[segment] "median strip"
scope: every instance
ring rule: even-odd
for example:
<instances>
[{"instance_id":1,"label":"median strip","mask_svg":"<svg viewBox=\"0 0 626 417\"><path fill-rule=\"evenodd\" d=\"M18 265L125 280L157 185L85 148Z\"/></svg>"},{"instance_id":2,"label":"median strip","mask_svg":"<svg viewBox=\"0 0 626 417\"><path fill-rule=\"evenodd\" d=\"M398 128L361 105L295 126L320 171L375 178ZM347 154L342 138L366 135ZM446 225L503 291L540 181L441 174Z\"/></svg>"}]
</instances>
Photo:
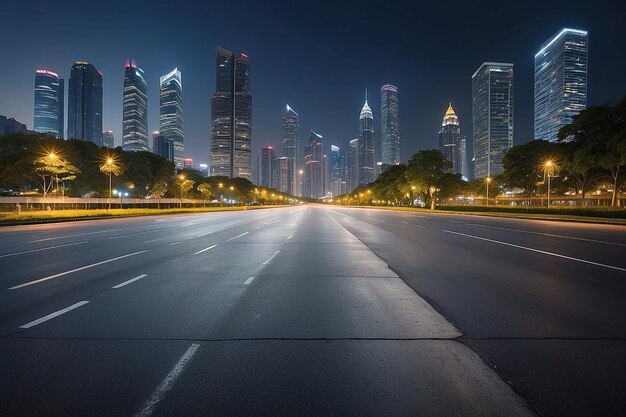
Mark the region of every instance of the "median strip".
<instances>
[{"instance_id":1,"label":"median strip","mask_svg":"<svg viewBox=\"0 0 626 417\"><path fill-rule=\"evenodd\" d=\"M148 252L150 250L144 250L120 256L88 265L63 272L28 282L11 287L8 289L11 290L18 289L36 284L53 279L73 273L105 264L129 257Z\"/></svg>"},{"instance_id":2,"label":"median strip","mask_svg":"<svg viewBox=\"0 0 626 417\"><path fill-rule=\"evenodd\" d=\"M52 319L84 305L90 302L88 301L81 301L61 310L55 312L47 315L24 325L20 326L20 328L27 329L35 326Z\"/></svg>"},{"instance_id":3,"label":"median strip","mask_svg":"<svg viewBox=\"0 0 626 417\"><path fill-rule=\"evenodd\" d=\"M570 260L593 265L626 272L626 268L619 267L595 262L578 258L576 258L560 254L527 247L505 242L495 240L461 233L447 230L443 230L444 232L471 238L490 242L525 250Z\"/></svg>"}]
</instances>

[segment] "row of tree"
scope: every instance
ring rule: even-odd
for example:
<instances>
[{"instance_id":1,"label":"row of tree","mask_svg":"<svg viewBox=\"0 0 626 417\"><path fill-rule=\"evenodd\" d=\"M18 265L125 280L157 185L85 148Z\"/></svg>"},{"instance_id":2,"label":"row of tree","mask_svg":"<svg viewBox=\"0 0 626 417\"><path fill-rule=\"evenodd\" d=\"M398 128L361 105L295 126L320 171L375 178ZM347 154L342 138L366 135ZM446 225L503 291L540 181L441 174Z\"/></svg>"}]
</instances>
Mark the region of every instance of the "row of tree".
<instances>
[{"instance_id":1,"label":"row of tree","mask_svg":"<svg viewBox=\"0 0 626 417\"><path fill-rule=\"evenodd\" d=\"M517 146L508 151L503 160L504 173L492 178L483 178L464 182L459 175L451 173L452 165L438 150L420 151L411 157L407 164L394 166L382 173L374 183L360 187L348 194L338 197L339 202L350 204L378 203L411 204L417 199L434 209L436 202L460 195L494 198L506 191L529 197L543 196L548 193L547 181L550 181L550 196L577 195L584 201L590 190L602 188L611 192L612 207L618 206L618 194L624 191L626 162L626 96L618 105L590 107L574 117L572 123L561 129L558 142L554 143L540 140L533 140L523 145Z\"/></svg>"},{"instance_id":2,"label":"row of tree","mask_svg":"<svg viewBox=\"0 0 626 417\"><path fill-rule=\"evenodd\" d=\"M136 198L191 198L235 203L288 203L292 197L274 190L256 186L245 178L205 177L201 172L189 168L177 172L173 163L155 154L148 152L125 152L120 148L111 149L99 147L91 142L79 140L62 140L39 134L14 134L0 137L0 190L5 194L23 194L90 197L108 197L113 189Z\"/></svg>"}]
</instances>

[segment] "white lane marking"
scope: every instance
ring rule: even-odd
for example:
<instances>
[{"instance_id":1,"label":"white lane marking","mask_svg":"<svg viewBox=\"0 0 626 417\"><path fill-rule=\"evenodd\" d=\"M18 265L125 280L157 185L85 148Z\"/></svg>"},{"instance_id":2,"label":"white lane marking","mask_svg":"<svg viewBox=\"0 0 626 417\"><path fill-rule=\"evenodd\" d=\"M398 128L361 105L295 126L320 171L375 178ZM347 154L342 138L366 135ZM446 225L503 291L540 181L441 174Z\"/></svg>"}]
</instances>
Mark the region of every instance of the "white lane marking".
<instances>
[{"instance_id":1,"label":"white lane marking","mask_svg":"<svg viewBox=\"0 0 626 417\"><path fill-rule=\"evenodd\" d=\"M158 238L143 242L146 243L150 243L166 239L169 237L161 237L163 238Z\"/></svg>"},{"instance_id":2,"label":"white lane marking","mask_svg":"<svg viewBox=\"0 0 626 417\"><path fill-rule=\"evenodd\" d=\"M60 245L42 248L36 249L17 252L1 255L0 254L0 258L15 256L19 255L48 250L65 247L83 244L87 243L89 241L80 241L82 242L78 242Z\"/></svg>"},{"instance_id":3,"label":"white lane marking","mask_svg":"<svg viewBox=\"0 0 626 417\"><path fill-rule=\"evenodd\" d=\"M143 274L138 276L121 283L114 286L111 288L117 289L127 285L140 279L147 276L147 274Z\"/></svg>"},{"instance_id":4,"label":"white lane marking","mask_svg":"<svg viewBox=\"0 0 626 417\"><path fill-rule=\"evenodd\" d=\"M378 219L374 219L377 221L382 222L386 222L384 220Z\"/></svg>"},{"instance_id":5,"label":"white lane marking","mask_svg":"<svg viewBox=\"0 0 626 417\"><path fill-rule=\"evenodd\" d=\"M405 224L409 224L408 223L407 221L401 221L401 223Z\"/></svg>"},{"instance_id":6,"label":"white lane marking","mask_svg":"<svg viewBox=\"0 0 626 417\"><path fill-rule=\"evenodd\" d=\"M108 233L118 231L122 231L126 229L113 229L111 230L100 231L92 232L82 233L70 235L66 235L53 237L43 238L26 242L27 243L34 243L47 241L52 240L74 237L90 235L104 233Z\"/></svg>"},{"instance_id":7,"label":"white lane marking","mask_svg":"<svg viewBox=\"0 0 626 417\"><path fill-rule=\"evenodd\" d=\"M281 250L277 250L274 254L269 257L264 263L263 261L263 265L265 265L269 263L280 251Z\"/></svg>"},{"instance_id":8,"label":"white lane marking","mask_svg":"<svg viewBox=\"0 0 626 417\"><path fill-rule=\"evenodd\" d=\"M177 258L171 261L169 262L172 263L173 263L178 261L182 258Z\"/></svg>"},{"instance_id":9,"label":"white lane marking","mask_svg":"<svg viewBox=\"0 0 626 417\"><path fill-rule=\"evenodd\" d=\"M114 236L106 238L104 239L107 240L111 240L127 237L132 235L129 234L125 234L127 235L122 235Z\"/></svg>"},{"instance_id":10,"label":"white lane marking","mask_svg":"<svg viewBox=\"0 0 626 417\"><path fill-rule=\"evenodd\" d=\"M170 243L169 246L177 245L183 242L178 241L176 242Z\"/></svg>"},{"instance_id":11,"label":"white lane marking","mask_svg":"<svg viewBox=\"0 0 626 417\"><path fill-rule=\"evenodd\" d=\"M218 244L216 244L211 246L210 246L194 253L194 255L196 255L204 252L214 248L218 246Z\"/></svg>"},{"instance_id":12,"label":"white lane marking","mask_svg":"<svg viewBox=\"0 0 626 417\"><path fill-rule=\"evenodd\" d=\"M226 241L227 242L229 242L240 237L247 235L250 232L245 232L237 236L231 238Z\"/></svg>"},{"instance_id":13,"label":"white lane marking","mask_svg":"<svg viewBox=\"0 0 626 417\"><path fill-rule=\"evenodd\" d=\"M256 278L253 276L251 277L249 277L244 283L244 285L248 285Z\"/></svg>"},{"instance_id":14,"label":"white lane marking","mask_svg":"<svg viewBox=\"0 0 626 417\"><path fill-rule=\"evenodd\" d=\"M213 231L209 231L211 232L207 232L202 234L196 235L197 238L201 237L214 233Z\"/></svg>"},{"instance_id":15,"label":"white lane marking","mask_svg":"<svg viewBox=\"0 0 626 417\"><path fill-rule=\"evenodd\" d=\"M132 256L148 252L150 250L142 250L144 251L139 251L109 259L77 268L67 271L52 275L42 278L14 286L9 288L11 290L17 289L32 285L49 280L53 279L76 272L94 267L115 261Z\"/></svg>"},{"instance_id":16,"label":"white lane marking","mask_svg":"<svg viewBox=\"0 0 626 417\"><path fill-rule=\"evenodd\" d=\"M626 246L626 244L619 243L592 239L584 238L554 234L538 232L528 231L523 230L506 228L494 226L477 224L473 223L469 223L466 225L478 227L495 229L507 231L512 231L522 233L532 234L551 237L555 237L574 240L585 241L594 243L598 243L610 245L621 246Z\"/></svg>"},{"instance_id":17,"label":"white lane marking","mask_svg":"<svg viewBox=\"0 0 626 417\"><path fill-rule=\"evenodd\" d=\"M258 230L262 228L263 227L257 227L252 230Z\"/></svg>"},{"instance_id":18,"label":"white lane marking","mask_svg":"<svg viewBox=\"0 0 626 417\"><path fill-rule=\"evenodd\" d=\"M288 240L292 238L293 236L293 234L291 235L287 238Z\"/></svg>"},{"instance_id":19,"label":"white lane marking","mask_svg":"<svg viewBox=\"0 0 626 417\"><path fill-rule=\"evenodd\" d=\"M550 252L528 247L517 245L510 243L495 240L471 235L461 233L447 230L443 230L444 232L458 235L462 236L486 241L503 245L513 247L547 255L593 265L607 268L626 272L626 268L619 267L595 262L578 258L576 258L556 253Z\"/></svg>"},{"instance_id":20,"label":"white lane marking","mask_svg":"<svg viewBox=\"0 0 626 417\"><path fill-rule=\"evenodd\" d=\"M136 417L147 417L151 415L157 405L164 397L167 392L171 389L189 361L194 355L200 345L193 342L187 350L152 394L150 398L143 407L139 413L135 414Z\"/></svg>"},{"instance_id":21,"label":"white lane marking","mask_svg":"<svg viewBox=\"0 0 626 417\"><path fill-rule=\"evenodd\" d=\"M425 228L425 226L420 225L416 224L414 225L420 228Z\"/></svg>"},{"instance_id":22,"label":"white lane marking","mask_svg":"<svg viewBox=\"0 0 626 417\"><path fill-rule=\"evenodd\" d=\"M462 222L458 221L451 220L449 221L450 223L461 224L461 223Z\"/></svg>"},{"instance_id":23,"label":"white lane marking","mask_svg":"<svg viewBox=\"0 0 626 417\"><path fill-rule=\"evenodd\" d=\"M90 302L88 301L81 301L61 310L55 312L47 315L23 325L19 328L27 329L40 324L75 309L80 307Z\"/></svg>"}]
</instances>

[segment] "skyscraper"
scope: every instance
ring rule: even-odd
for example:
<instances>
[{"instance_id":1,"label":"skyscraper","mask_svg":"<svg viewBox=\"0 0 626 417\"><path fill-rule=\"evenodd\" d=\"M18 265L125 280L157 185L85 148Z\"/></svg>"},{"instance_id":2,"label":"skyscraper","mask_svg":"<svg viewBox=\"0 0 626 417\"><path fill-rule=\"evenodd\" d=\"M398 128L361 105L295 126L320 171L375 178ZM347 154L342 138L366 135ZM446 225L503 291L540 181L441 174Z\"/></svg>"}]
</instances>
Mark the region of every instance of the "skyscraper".
<instances>
[{"instance_id":1,"label":"skyscraper","mask_svg":"<svg viewBox=\"0 0 626 417\"><path fill-rule=\"evenodd\" d=\"M173 161L178 169L183 169L184 147L183 113L181 72L176 68L160 78L160 135L173 143Z\"/></svg>"},{"instance_id":2,"label":"skyscraper","mask_svg":"<svg viewBox=\"0 0 626 417\"><path fill-rule=\"evenodd\" d=\"M44 69L37 69L35 73L34 104L34 131L51 135L57 138L64 138L64 80L60 78L57 73Z\"/></svg>"},{"instance_id":3,"label":"skyscraper","mask_svg":"<svg viewBox=\"0 0 626 417\"><path fill-rule=\"evenodd\" d=\"M173 141L162 135L161 135L159 131L155 131L153 134L153 153L154 153L170 161L170 162L174 162L174 148Z\"/></svg>"},{"instance_id":4,"label":"skyscraper","mask_svg":"<svg viewBox=\"0 0 626 417\"><path fill-rule=\"evenodd\" d=\"M304 164L305 168L304 173L303 196L313 198L319 198L324 195L323 180L323 136L311 130L308 144L305 147Z\"/></svg>"},{"instance_id":5,"label":"skyscraper","mask_svg":"<svg viewBox=\"0 0 626 417\"><path fill-rule=\"evenodd\" d=\"M257 185L262 187L273 188L277 186L274 184L275 158L275 149L271 146L266 146L261 148L261 151L259 155L258 166Z\"/></svg>"},{"instance_id":6,"label":"skyscraper","mask_svg":"<svg viewBox=\"0 0 626 417\"><path fill-rule=\"evenodd\" d=\"M588 39L588 32L581 30L565 28L543 44L541 49L535 56L534 76L535 80L534 103L534 138L543 140L556 141L558 132L562 126L570 123L572 118L585 108L587 104Z\"/></svg>"},{"instance_id":7,"label":"skyscraper","mask_svg":"<svg viewBox=\"0 0 626 417\"><path fill-rule=\"evenodd\" d=\"M346 159L346 176L347 192L351 191L359 185L359 139L358 138L350 140L347 154Z\"/></svg>"},{"instance_id":8,"label":"skyscraper","mask_svg":"<svg viewBox=\"0 0 626 417\"><path fill-rule=\"evenodd\" d=\"M359 177L358 184L363 185L371 183L375 180L375 165L374 142L373 117L372 111L368 104L367 97L367 89L366 91L366 99L361 111L359 119L360 131L359 142Z\"/></svg>"},{"instance_id":9,"label":"skyscraper","mask_svg":"<svg viewBox=\"0 0 626 417\"><path fill-rule=\"evenodd\" d=\"M291 158L285 157L284 156L276 159L277 165L276 169L277 175L277 184L275 184L276 188L280 191L284 193L290 193L289 189L288 187L293 184L293 180L289 169L290 165Z\"/></svg>"},{"instance_id":10,"label":"skyscraper","mask_svg":"<svg viewBox=\"0 0 626 417\"><path fill-rule=\"evenodd\" d=\"M233 178L240 177L251 179L252 166L251 162L252 128L252 97L250 93L250 69L248 56L242 53L236 59L231 51L218 46L216 62L216 91L211 97L211 139L210 143L211 161L211 175L221 175Z\"/></svg>"},{"instance_id":11,"label":"skyscraper","mask_svg":"<svg viewBox=\"0 0 626 417\"><path fill-rule=\"evenodd\" d=\"M281 184L281 190L286 185L286 192L295 195L297 179L296 174L297 171L299 130L299 115L287 104L285 114L282 120L282 156L289 158L288 169L287 184Z\"/></svg>"},{"instance_id":12,"label":"skyscraper","mask_svg":"<svg viewBox=\"0 0 626 417\"><path fill-rule=\"evenodd\" d=\"M143 75L143 71L139 68L134 60L128 59L125 64L125 71L123 91L123 105L122 148L126 151L149 151L148 137L147 114L147 84Z\"/></svg>"},{"instance_id":13,"label":"skyscraper","mask_svg":"<svg viewBox=\"0 0 626 417\"><path fill-rule=\"evenodd\" d=\"M505 153L511 148L513 143L514 113L513 64L484 62L472 76L472 97L473 137L475 157L475 178L481 178L494 176L503 172L502 161Z\"/></svg>"},{"instance_id":14,"label":"skyscraper","mask_svg":"<svg viewBox=\"0 0 626 417\"><path fill-rule=\"evenodd\" d=\"M103 76L92 64L83 61L79 61L72 65L68 88L68 123L67 127L69 139L80 139L89 141L101 146L102 144L102 118Z\"/></svg>"},{"instance_id":15,"label":"skyscraper","mask_svg":"<svg viewBox=\"0 0 626 417\"><path fill-rule=\"evenodd\" d=\"M381 89L381 137L382 163L388 165L396 165L400 164L400 147L399 124L398 99L398 88L392 85L386 83Z\"/></svg>"},{"instance_id":16,"label":"skyscraper","mask_svg":"<svg viewBox=\"0 0 626 417\"><path fill-rule=\"evenodd\" d=\"M459 120L450 102L450 104L444 116L441 128L439 132L439 148L445 159L453 163L453 173L462 173L463 167L463 158L465 154L465 142L461 138Z\"/></svg>"},{"instance_id":17,"label":"skyscraper","mask_svg":"<svg viewBox=\"0 0 626 417\"><path fill-rule=\"evenodd\" d=\"M112 131L108 130L109 131L103 131L102 134L102 146L106 147L111 149L115 147L114 142L114 135Z\"/></svg>"},{"instance_id":18,"label":"skyscraper","mask_svg":"<svg viewBox=\"0 0 626 417\"><path fill-rule=\"evenodd\" d=\"M345 152L342 152L340 148L334 145L331 145L329 174L330 180L329 188L332 195L337 196L345 193Z\"/></svg>"}]
</instances>

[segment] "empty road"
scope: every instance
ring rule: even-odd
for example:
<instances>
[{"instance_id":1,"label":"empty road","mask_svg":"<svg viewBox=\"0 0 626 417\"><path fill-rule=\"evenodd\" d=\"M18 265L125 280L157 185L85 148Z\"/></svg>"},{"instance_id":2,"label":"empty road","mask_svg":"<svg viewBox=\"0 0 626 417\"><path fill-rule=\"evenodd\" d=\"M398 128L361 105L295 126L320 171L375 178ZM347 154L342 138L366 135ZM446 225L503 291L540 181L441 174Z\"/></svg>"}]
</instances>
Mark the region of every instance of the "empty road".
<instances>
[{"instance_id":1,"label":"empty road","mask_svg":"<svg viewBox=\"0 0 626 417\"><path fill-rule=\"evenodd\" d=\"M0 228L0 410L2 416L199 416L356 415L561 416L623 415L626 399L626 227L618 226L304 205L267 210L130 218Z\"/></svg>"}]
</instances>

